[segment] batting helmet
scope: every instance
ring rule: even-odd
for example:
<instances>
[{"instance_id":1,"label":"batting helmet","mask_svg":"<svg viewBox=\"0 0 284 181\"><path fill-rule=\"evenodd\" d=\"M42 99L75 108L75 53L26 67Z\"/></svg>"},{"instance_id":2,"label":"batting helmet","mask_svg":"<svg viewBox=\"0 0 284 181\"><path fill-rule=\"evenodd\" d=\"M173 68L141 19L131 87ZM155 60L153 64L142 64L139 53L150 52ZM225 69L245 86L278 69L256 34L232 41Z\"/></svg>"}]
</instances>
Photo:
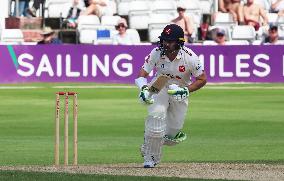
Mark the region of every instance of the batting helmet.
<instances>
[{"instance_id":1,"label":"batting helmet","mask_svg":"<svg viewBox=\"0 0 284 181\"><path fill-rule=\"evenodd\" d=\"M179 26L175 24L170 24L166 26L163 30L163 31L159 37L160 41L164 40L177 41L178 43L183 45L184 41L185 42L183 29Z\"/></svg>"}]
</instances>

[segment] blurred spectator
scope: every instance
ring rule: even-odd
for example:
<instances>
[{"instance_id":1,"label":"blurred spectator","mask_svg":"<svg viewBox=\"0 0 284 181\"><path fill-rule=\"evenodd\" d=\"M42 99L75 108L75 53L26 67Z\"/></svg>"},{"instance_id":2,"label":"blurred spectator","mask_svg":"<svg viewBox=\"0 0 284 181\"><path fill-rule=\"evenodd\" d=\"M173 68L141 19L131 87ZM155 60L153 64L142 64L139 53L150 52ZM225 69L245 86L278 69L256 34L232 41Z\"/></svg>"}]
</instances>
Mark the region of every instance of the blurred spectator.
<instances>
[{"instance_id":1,"label":"blurred spectator","mask_svg":"<svg viewBox=\"0 0 284 181\"><path fill-rule=\"evenodd\" d=\"M270 24L268 32L268 36L266 37L265 38L262 43L262 44L267 45L278 45L283 44L283 43L279 41L278 29L278 25L276 24Z\"/></svg>"},{"instance_id":2,"label":"blurred spectator","mask_svg":"<svg viewBox=\"0 0 284 181\"><path fill-rule=\"evenodd\" d=\"M81 10L78 6L79 2L79 0L73 0L73 4L72 7L70 7L66 20L67 27L74 28L78 27L77 26L77 20L80 14Z\"/></svg>"},{"instance_id":3,"label":"blurred spectator","mask_svg":"<svg viewBox=\"0 0 284 181\"><path fill-rule=\"evenodd\" d=\"M31 0L19 0L19 4L18 9L19 7L19 14L17 15L21 16L24 15L22 16L27 16L27 11L29 7L29 1ZM13 16L16 16L16 7L15 5Z\"/></svg>"},{"instance_id":4,"label":"blurred spectator","mask_svg":"<svg viewBox=\"0 0 284 181\"><path fill-rule=\"evenodd\" d=\"M207 14L208 15L203 14L202 17L202 23L201 23L199 28L198 26L198 39L201 40L211 40L210 36L209 38L210 33L209 30L209 26L211 23L211 19L212 17Z\"/></svg>"},{"instance_id":5,"label":"blurred spectator","mask_svg":"<svg viewBox=\"0 0 284 181\"><path fill-rule=\"evenodd\" d=\"M192 19L189 17L185 15L186 8L185 4L181 3L179 3L177 7L178 17L172 20L172 22L178 25L183 29L185 38L185 42L189 42L192 43L193 41L191 36L194 30L193 23Z\"/></svg>"},{"instance_id":6,"label":"blurred spectator","mask_svg":"<svg viewBox=\"0 0 284 181\"><path fill-rule=\"evenodd\" d=\"M123 18L122 18L117 22L116 29L119 32L113 36L113 44L118 45L133 45L134 43L131 37L126 31L128 26L126 20Z\"/></svg>"},{"instance_id":7,"label":"blurred spectator","mask_svg":"<svg viewBox=\"0 0 284 181\"><path fill-rule=\"evenodd\" d=\"M263 26L267 25L268 21L268 19L264 10L260 5L254 3L254 0L247 0L247 4L244 5L242 9L243 16L242 17L241 22L246 25L250 25L254 27L257 32L261 26ZM260 18L262 17L263 19L263 24L261 24Z\"/></svg>"},{"instance_id":8,"label":"blurred spectator","mask_svg":"<svg viewBox=\"0 0 284 181\"><path fill-rule=\"evenodd\" d=\"M36 12L40 7L41 4L43 8L45 1L46 0L34 0L33 6L32 7L28 9L28 13L33 17L36 17Z\"/></svg>"},{"instance_id":9,"label":"blurred spectator","mask_svg":"<svg viewBox=\"0 0 284 181\"><path fill-rule=\"evenodd\" d=\"M200 26L201 40L205 40L208 39L208 35L209 23L205 22L203 22L203 24L202 22Z\"/></svg>"},{"instance_id":10,"label":"blurred spectator","mask_svg":"<svg viewBox=\"0 0 284 181\"><path fill-rule=\"evenodd\" d=\"M271 0L271 12L276 13L280 12L280 11L284 10L284 0Z\"/></svg>"},{"instance_id":11,"label":"blurred spectator","mask_svg":"<svg viewBox=\"0 0 284 181\"><path fill-rule=\"evenodd\" d=\"M241 16L242 13L241 12L242 9L241 0L231 0L232 3L231 6L232 11L237 15L237 19L240 24Z\"/></svg>"},{"instance_id":12,"label":"blurred spectator","mask_svg":"<svg viewBox=\"0 0 284 181\"><path fill-rule=\"evenodd\" d=\"M214 41L216 44L217 45L225 45L226 43L226 41L225 30L221 28L215 28L217 29L213 29L212 32L212 37Z\"/></svg>"},{"instance_id":13,"label":"blurred spectator","mask_svg":"<svg viewBox=\"0 0 284 181\"><path fill-rule=\"evenodd\" d=\"M96 16L100 17L104 15L108 14L109 10L108 3L110 2L107 0L89 0L89 6L85 6L87 7L85 11L81 12L81 15L98 15Z\"/></svg>"},{"instance_id":14,"label":"blurred spectator","mask_svg":"<svg viewBox=\"0 0 284 181\"><path fill-rule=\"evenodd\" d=\"M284 16L284 9L278 12L278 16Z\"/></svg>"},{"instance_id":15,"label":"blurred spectator","mask_svg":"<svg viewBox=\"0 0 284 181\"><path fill-rule=\"evenodd\" d=\"M62 44L61 40L59 40L59 39L55 37L55 33L54 30L53 30L49 27L45 27L41 33L42 38L43 38L42 40L37 43L40 44Z\"/></svg>"},{"instance_id":16,"label":"blurred spectator","mask_svg":"<svg viewBox=\"0 0 284 181\"><path fill-rule=\"evenodd\" d=\"M84 0L84 4L86 8L87 7L90 5L90 1L93 1L91 0Z\"/></svg>"},{"instance_id":17,"label":"blurred spectator","mask_svg":"<svg viewBox=\"0 0 284 181\"><path fill-rule=\"evenodd\" d=\"M218 6L218 11L222 13L231 13L233 17L234 22L235 21L238 21L238 17L237 12L235 12L233 8L233 4L231 0L219 0L218 2L219 8Z\"/></svg>"}]
</instances>

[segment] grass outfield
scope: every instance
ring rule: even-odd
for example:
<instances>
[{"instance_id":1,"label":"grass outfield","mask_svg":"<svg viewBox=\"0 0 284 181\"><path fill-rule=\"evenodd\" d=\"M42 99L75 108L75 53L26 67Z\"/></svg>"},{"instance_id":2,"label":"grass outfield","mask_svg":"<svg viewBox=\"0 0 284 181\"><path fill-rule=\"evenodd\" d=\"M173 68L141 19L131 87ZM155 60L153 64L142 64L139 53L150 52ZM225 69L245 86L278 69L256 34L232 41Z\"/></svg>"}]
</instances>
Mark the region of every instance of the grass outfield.
<instances>
[{"instance_id":1,"label":"grass outfield","mask_svg":"<svg viewBox=\"0 0 284 181\"><path fill-rule=\"evenodd\" d=\"M146 107L138 103L137 95L139 91L135 88L69 88L53 88L59 84L25 84L16 86L40 86L36 89L4 89L0 89L0 165L53 165L54 136L55 92L59 90L74 91L79 92L78 100L79 104L78 133L79 139L78 150L79 156L78 160L80 164L111 163L143 163L138 149L143 140L144 119L146 115ZM209 85L205 88L191 95L191 102L184 127L184 131L189 134L189 138L183 143L175 147L164 147L164 153L163 162L234 162L257 163L273 163L284 164L284 157L283 153L284 147L284 95L283 84L254 84L244 85L223 85L213 86ZM70 141L70 160L72 155L72 145ZM93 84L72 84L84 86ZM69 84L60 84L64 86Z\"/></svg>"}]
</instances>

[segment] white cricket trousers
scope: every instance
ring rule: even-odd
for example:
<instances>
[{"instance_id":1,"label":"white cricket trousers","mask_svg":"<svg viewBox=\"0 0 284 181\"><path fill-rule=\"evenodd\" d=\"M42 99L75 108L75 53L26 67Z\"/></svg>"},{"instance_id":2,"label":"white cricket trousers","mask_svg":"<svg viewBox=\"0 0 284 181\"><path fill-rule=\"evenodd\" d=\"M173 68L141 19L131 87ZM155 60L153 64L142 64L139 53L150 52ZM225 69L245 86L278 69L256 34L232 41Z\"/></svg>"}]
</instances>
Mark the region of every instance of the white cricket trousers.
<instances>
[{"instance_id":1,"label":"white cricket trousers","mask_svg":"<svg viewBox=\"0 0 284 181\"><path fill-rule=\"evenodd\" d=\"M155 118L159 118L159 123L162 125L157 125L149 123L149 121L145 123L151 125L145 125L146 127L148 126L165 127L166 129L165 135L174 136L182 129L187 111L188 107L188 99L182 100L184 101L179 101L175 100L173 96L167 93L168 87L169 86L165 86L159 93L160 94L156 94L152 97L154 98L154 103L148 106L148 116Z\"/></svg>"}]
</instances>

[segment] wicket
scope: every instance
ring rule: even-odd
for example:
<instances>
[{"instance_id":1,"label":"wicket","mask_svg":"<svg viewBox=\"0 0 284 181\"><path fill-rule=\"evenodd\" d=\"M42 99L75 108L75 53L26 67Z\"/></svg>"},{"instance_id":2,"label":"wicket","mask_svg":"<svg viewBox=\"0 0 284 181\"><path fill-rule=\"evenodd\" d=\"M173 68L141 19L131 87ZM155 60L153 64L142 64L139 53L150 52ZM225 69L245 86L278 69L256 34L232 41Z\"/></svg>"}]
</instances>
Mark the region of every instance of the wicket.
<instances>
[{"instance_id":1,"label":"wicket","mask_svg":"<svg viewBox=\"0 0 284 181\"><path fill-rule=\"evenodd\" d=\"M73 96L73 164L75 167L78 163L78 154L77 149L78 147L77 142L78 144L77 126L78 110L77 93L75 92L57 92L56 95L56 100L55 121L55 145L54 156L55 166L59 166L60 165L59 156L60 133L60 96L65 96L64 105L65 105L64 116L64 166L68 166L68 144L69 140L68 136L69 132L68 130L69 120L69 96Z\"/></svg>"}]
</instances>

